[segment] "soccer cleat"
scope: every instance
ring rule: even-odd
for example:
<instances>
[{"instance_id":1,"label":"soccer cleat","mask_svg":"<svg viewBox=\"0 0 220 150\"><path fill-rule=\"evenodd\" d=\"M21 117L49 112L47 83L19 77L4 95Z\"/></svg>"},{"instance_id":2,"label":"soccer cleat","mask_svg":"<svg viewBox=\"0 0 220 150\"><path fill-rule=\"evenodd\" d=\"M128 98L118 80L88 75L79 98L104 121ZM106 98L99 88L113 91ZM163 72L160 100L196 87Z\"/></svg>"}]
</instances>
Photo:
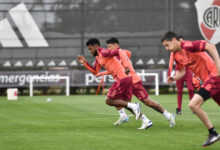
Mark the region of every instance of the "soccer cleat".
<instances>
[{"instance_id":1,"label":"soccer cleat","mask_svg":"<svg viewBox=\"0 0 220 150\"><path fill-rule=\"evenodd\" d=\"M135 103L137 107L135 107L137 108L133 110L136 116L136 120L138 120L140 118L141 112L141 107L140 103Z\"/></svg>"},{"instance_id":2,"label":"soccer cleat","mask_svg":"<svg viewBox=\"0 0 220 150\"><path fill-rule=\"evenodd\" d=\"M204 142L202 146L204 147L209 146L213 144L219 140L220 140L220 135L215 135L209 134L209 137L206 142Z\"/></svg>"},{"instance_id":3,"label":"soccer cleat","mask_svg":"<svg viewBox=\"0 0 220 150\"><path fill-rule=\"evenodd\" d=\"M141 127L137 129L144 130L142 129L147 129L153 126L153 125L152 121L148 121L150 122L145 123L147 122L143 122Z\"/></svg>"},{"instance_id":4,"label":"soccer cleat","mask_svg":"<svg viewBox=\"0 0 220 150\"><path fill-rule=\"evenodd\" d=\"M171 114L170 121L169 119L170 125L170 127L174 127L175 123L175 119L176 115L175 114Z\"/></svg>"},{"instance_id":5,"label":"soccer cleat","mask_svg":"<svg viewBox=\"0 0 220 150\"><path fill-rule=\"evenodd\" d=\"M119 120L118 120L113 124L116 126L118 126L124 123L129 121L129 117L125 116L126 117L120 117Z\"/></svg>"},{"instance_id":6,"label":"soccer cleat","mask_svg":"<svg viewBox=\"0 0 220 150\"><path fill-rule=\"evenodd\" d=\"M176 114L181 115L182 113L180 109L176 108Z\"/></svg>"}]
</instances>

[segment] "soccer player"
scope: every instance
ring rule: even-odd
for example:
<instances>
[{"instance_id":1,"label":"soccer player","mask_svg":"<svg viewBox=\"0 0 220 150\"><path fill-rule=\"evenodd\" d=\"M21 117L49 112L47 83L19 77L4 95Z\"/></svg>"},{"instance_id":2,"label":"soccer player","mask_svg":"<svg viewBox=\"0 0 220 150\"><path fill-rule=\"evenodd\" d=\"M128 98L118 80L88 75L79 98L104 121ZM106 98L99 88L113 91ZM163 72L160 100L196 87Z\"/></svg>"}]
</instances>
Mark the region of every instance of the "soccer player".
<instances>
[{"instance_id":1,"label":"soccer player","mask_svg":"<svg viewBox=\"0 0 220 150\"><path fill-rule=\"evenodd\" d=\"M84 65L87 69L94 74L97 74L102 66L109 72L114 76L117 76L119 81L118 83L112 85L108 92L106 99L106 104L110 106L122 107L126 107L130 109L134 112L136 116L136 120L138 120L140 116L141 112L140 111L140 104L138 103L131 103L129 102L132 96L131 86L132 82L132 78L125 73L126 70L123 68L121 64L114 56L121 55L121 58L123 54L122 52L121 54L119 50L114 51L106 49L104 49L100 47L100 43L98 39L94 38L90 38L86 43L87 47L91 54L96 58L95 61L95 65L92 67L87 61L84 56L80 55L77 56L78 61Z\"/></svg>"},{"instance_id":2,"label":"soccer player","mask_svg":"<svg viewBox=\"0 0 220 150\"><path fill-rule=\"evenodd\" d=\"M178 66L178 69L175 76L170 76L167 78L167 82L170 83L179 79L184 76L185 72L185 67L192 71L204 82L198 92L193 97L189 103L190 108L198 117L204 124L208 130L209 136L207 140L203 144L203 146L208 146L214 143L220 139L219 134L215 130L215 129L204 110L200 107L207 99L211 97L215 100L218 105L220 105L220 61L218 52L215 45L209 43L205 41L200 40L196 41L180 41L176 33L169 31L162 37L161 41L166 50L174 53L174 58ZM210 56L205 52L206 50L210 55Z\"/></svg>"},{"instance_id":3,"label":"soccer player","mask_svg":"<svg viewBox=\"0 0 220 150\"><path fill-rule=\"evenodd\" d=\"M177 93L177 103L176 114L181 115L182 113L182 99L183 95L184 81L185 81L187 86L189 95L189 99L191 100L194 95L194 88L192 80L193 76L191 71L190 70L186 68L186 72L184 76L180 79L176 81ZM173 53L171 53L170 57L168 73L168 76L170 76L173 68L174 59L173 57ZM183 37L181 36L178 37L180 41L183 41ZM175 70L178 70L178 68L176 64L175 66Z\"/></svg>"},{"instance_id":4,"label":"soccer player","mask_svg":"<svg viewBox=\"0 0 220 150\"><path fill-rule=\"evenodd\" d=\"M148 106L154 109L164 115L170 122L170 127L173 127L175 124L175 115L170 113L164 109L161 105L154 101L150 98L147 92L143 86L141 78L138 76L133 67L129 59L128 58L123 61L122 62L120 56L117 56L117 59L121 61L121 62L124 67L128 66L128 67L130 71L129 73L132 78L132 93L141 101L147 106ZM110 39L106 41L108 48L112 50L117 49L121 50L119 45L119 42L117 38L110 38ZM124 122L125 119L128 118L123 108L117 108L118 112L119 110L120 117L119 119L115 124L119 125ZM152 127L152 122L143 122L141 127L138 129L145 129L150 127L151 125ZM127 50L122 50L122 51L130 57L131 56L131 52ZM103 73L104 72L97 74L99 75L104 75L109 74L105 72Z\"/></svg>"}]
</instances>

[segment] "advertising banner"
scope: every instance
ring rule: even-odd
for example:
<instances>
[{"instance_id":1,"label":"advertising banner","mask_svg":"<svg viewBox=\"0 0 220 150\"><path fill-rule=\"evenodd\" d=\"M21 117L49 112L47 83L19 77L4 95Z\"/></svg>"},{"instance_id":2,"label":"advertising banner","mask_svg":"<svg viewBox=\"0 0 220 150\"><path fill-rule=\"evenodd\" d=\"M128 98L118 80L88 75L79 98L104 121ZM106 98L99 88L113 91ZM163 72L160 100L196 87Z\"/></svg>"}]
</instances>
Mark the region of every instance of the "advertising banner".
<instances>
[{"instance_id":1,"label":"advertising banner","mask_svg":"<svg viewBox=\"0 0 220 150\"><path fill-rule=\"evenodd\" d=\"M37 70L31 71L1 71L0 74L0 86L1 88L6 87L29 87L30 77L34 76L35 77L48 77L48 79L39 79L34 81L34 86L36 87L40 87L61 86L65 86L65 80L59 80L53 77L65 76L69 76L70 78L70 86L73 87L94 86L98 86L99 82L101 81L101 77L97 78L92 74L89 72L85 70L73 70L53 71L49 70L41 71L35 71ZM167 71L166 69L150 69L146 70L142 69L136 70L137 74L138 73L142 80L144 85L155 85L155 77L153 76L147 76L148 73L158 73L159 77L159 85L166 85ZM105 85L111 85L114 81L110 74L109 76L104 76L104 79Z\"/></svg>"}]
</instances>

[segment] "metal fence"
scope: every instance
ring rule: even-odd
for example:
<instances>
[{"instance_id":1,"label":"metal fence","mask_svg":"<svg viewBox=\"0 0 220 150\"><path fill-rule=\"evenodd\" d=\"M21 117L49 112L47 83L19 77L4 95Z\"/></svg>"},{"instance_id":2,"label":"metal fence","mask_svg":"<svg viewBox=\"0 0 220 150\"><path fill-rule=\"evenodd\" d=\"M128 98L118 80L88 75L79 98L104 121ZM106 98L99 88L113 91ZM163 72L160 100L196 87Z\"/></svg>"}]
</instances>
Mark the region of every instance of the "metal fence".
<instances>
[{"instance_id":1,"label":"metal fence","mask_svg":"<svg viewBox=\"0 0 220 150\"><path fill-rule=\"evenodd\" d=\"M69 69L81 67L76 61L76 56L83 53L92 63L93 59L85 48L85 43L88 38L96 37L100 40L103 47L106 47L105 40L111 37L118 37L121 47L127 49L131 50L132 54L131 60L136 68L163 67L167 67L168 63L169 54L165 51L160 42L161 37L167 30L172 30L182 35L186 39L192 40L203 39L199 30L195 6L195 0L107 0L22 0L0 0L0 31L13 30L17 39L21 44L20 46L10 45L3 45L4 40L10 40L9 35L0 36L1 49L0 52L0 70L17 69L40 69L58 67L65 67ZM18 25L17 21L13 17L10 12L22 3L27 9L25 15L30 12L30 16L34 21L48 44L48 46L34 46L29 44L27 40L37 40L28 35L28 30L24 27L30 23L27 18L23 25ZM9 24L6 29L4 24L5 18ZM19 12L24 12L23 8L18 11ZM22 31L22 29L26 31L26 36Z\"/></svg>"}]
</instances>

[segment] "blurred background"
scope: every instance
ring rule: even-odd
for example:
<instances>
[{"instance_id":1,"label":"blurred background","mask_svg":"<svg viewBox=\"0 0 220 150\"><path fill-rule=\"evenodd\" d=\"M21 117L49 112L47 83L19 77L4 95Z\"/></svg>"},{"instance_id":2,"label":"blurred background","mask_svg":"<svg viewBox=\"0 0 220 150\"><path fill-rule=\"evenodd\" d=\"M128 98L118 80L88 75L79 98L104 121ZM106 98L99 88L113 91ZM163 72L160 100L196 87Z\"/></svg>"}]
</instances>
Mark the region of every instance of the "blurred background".
<instances>
[{"instance_id":1,"label":"blurred background","mask_svg":"<svg viewBox=\"0 0 220 150\"><path fill-rule=\"evenodd\" d=\"M87 80L86 75L90 73L83 68L76 60L76 56L79 54L85 55L89 62L93 63L94 59L90 54L85 46L87 39L93 37L100 39L102 47L106 47L105 41L113 36L119 39L121 48L130 50L132 54L131 60L135 68L140 72L142 71L151 73L154 72L159 73L160 88L169 87L165 81L167 68L169 61L169 53L165 51L160 41L162 35L166 32L170 30L174 31L188 40L203 40L198 24L196 9L194 4L197 0L100 0L0 0L0 30L3 34L0 37L0 42L1 46L0 53L0 83L1 95L5 94L6 87L17 87L22 91L29 88L29 76L48 76L53 75L64 76L70 76L71 93L75 93L82 88L91 87L97 87L99 82L92 78L90 84L86 84ZM45 87L62 85L65 81L60 81L56 83L47 83L50 81L38 81L35 87ZM148 78L144 83L145 87L154 85L154 78ZM35 40L43 40L36 45L28 43ZM25 17L19 19L19 14L23 12ZM106 86L112 83L106 79ZM34 37L35 33L43 36ZM17 8L21 3L23 7ZM29 13L30 17L26 17L27 13ZM219 45L216 45L219 50ZM34 30L36 28L40 30ZM21 44L15 44L16 42Z\"/></svg>"}]
</instances>

